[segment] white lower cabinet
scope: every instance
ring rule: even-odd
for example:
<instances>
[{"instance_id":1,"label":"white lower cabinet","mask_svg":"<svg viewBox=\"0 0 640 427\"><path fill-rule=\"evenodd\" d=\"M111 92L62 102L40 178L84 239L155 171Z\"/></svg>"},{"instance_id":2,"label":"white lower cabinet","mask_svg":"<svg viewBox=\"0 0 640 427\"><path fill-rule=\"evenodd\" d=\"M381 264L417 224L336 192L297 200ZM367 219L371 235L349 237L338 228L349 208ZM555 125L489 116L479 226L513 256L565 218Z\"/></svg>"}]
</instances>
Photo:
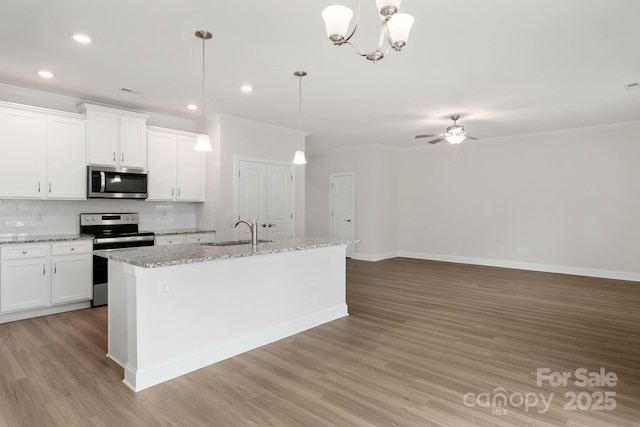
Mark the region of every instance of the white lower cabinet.
<instances>
[{"instance_id":1,"label":"white lower cabinet","mask_svg":"<svg viewBox=\"0 0 640 427\"><path fill-rule=\"evenodd\" d=\"M155 236L155 245L158 246L178 244L182 244L186 243L185 235L164 235L160 236Z\"/></svg>"},{"instance_id":2,"label":"white lower cabinet","mask_svg":"<svg viewBox=\"0 0 640 427\"><path fill-rule=\"evenodd\" d=\"M17 245L8 245L0 247L0 313L5 313L24 310L41 308L57 304L68 303L92 299L92 241L75 241L49 244Z\"/></svg>"},{"instance_id":3,"label":"white lower cabinet","mask_svg":"<svg viewBox=\"0 0 640 427\"><path fill-rule=\"evenodd\" d=\"M82 241L78 243L56 243L52 244L52 257L51 304L58 304L90 299L92 298L92 269L93 259L91 242Z\"/></svg>"},{"instance_id":4,"label":"white lower cabinet","mask_svg":"<svg viewBox=\"0 0 640 427\"><path fill-rule=\"evenodd\" d=\"M197 243L210 243L215 241L215 232L209 232L207 233L200 233L178 234L156 236L155 241L155 246L170 245L174 244Z\"/></svg>"},{"instance_id":5,"label":"white lower cabinet","mask_svg":"<svg viewBox=\"0 0 640 427\"><path fill-rule=\"evenodd\" d=\"M49 263L50 244L34 244L32 245L13 245L0 247L0 313L49 306L51 292Z\"/></svg>"},{"instance_id":6,"label":"white lower cabinet","mask_svg":"<svg viewBox=\"0 0 640 427\"><path fill-rule=\"evenodd\" d=\"M215 241L215 233L198 233L196 234L189 234L185 236L186 243L210 243Z\"/></svg>"}]
</instances>

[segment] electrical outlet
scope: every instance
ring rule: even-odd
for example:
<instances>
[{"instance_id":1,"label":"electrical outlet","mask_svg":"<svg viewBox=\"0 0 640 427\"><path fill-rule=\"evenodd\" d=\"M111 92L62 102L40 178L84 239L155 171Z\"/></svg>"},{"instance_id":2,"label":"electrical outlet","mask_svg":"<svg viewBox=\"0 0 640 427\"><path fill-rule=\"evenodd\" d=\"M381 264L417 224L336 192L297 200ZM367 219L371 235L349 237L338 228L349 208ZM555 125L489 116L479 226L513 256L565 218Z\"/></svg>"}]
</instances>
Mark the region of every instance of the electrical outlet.
<instances>
[{"instance_id":1,"label":"electrical outlet","mask_svg":"<svg viewBox=\"0 0 640 427\"><path fill-rule=\"evenodd\" d=\"M159 292L160 296L168 296L169 294L169 282L167 281L163 281L159 283Z\"/></svg>"},{"instance_id":2,"label":"electrical outlet","mask_svg":"<svg viewBox=\"0 0 640 427\"><path fill-rule=\"evenodd\" d=\"M517 250L517 254L520 255L527 255L527 248L525 247L519 247Z\"/></svg>"}]
</instances>

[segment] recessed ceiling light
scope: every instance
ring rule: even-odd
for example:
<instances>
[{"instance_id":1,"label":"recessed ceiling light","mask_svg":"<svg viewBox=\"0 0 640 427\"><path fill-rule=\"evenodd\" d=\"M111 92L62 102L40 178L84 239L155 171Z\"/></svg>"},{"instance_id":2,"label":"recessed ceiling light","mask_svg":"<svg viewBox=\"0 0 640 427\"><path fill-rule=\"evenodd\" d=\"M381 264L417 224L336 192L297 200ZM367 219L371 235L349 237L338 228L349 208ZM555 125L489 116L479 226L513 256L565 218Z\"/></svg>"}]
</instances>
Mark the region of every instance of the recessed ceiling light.
<instances>
[{"instance_id":1,"label":"recessed ceiling light","mask_svg":"<svg viewBox=\"0 0 640 427\"><path fill-rule=\"evenodd\" d=\"M38 75L43 78L47 78L48 79L54 77L54 75L52 72L44 70L42 70L38 72Z\"/></svg>"},{"instance_id":2,"label":"recessed ceiling light","mask_svg":"<svg viewBox=\"0 0 640 427\"><path fill-rule=\"evenodd\" d=\"M187 105L187 107L188 109L194 111L192 110L197 110L198 108L198 106L194 104L191 104Z\"/></svg>"},{"instance_id":3,"label":"recessed ceiling light","mask_svg":"<svg viewBox=\"0 0 640 427\"><path fill-rule=\"evenodd\" d=\"M244 92L247 93L252 91L253 90L252 86L248 85L242 85L240 89Z\"/></svg>"},{"instance_id":4,"label":"recessed ceiling light","mask_svg":"<svg viewBox=\"0 0 640 427\"><path fill-rule=\"evenodd\" d=\"M87 44L92 42L92 40L88 35L79 33L71 33L71 38L77 42L83 44Z\"/></svg>"}]
</instances>

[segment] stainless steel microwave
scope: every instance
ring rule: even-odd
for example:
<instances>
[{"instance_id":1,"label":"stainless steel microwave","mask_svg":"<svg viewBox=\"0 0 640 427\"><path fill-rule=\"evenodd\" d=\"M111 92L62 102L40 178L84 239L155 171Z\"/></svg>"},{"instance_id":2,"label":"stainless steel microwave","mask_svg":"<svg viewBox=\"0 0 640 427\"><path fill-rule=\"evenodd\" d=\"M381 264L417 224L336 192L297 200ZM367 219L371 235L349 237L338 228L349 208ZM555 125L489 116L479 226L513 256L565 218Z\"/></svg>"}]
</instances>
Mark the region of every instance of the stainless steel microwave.
<instances>
[{"instance_id":1,"label":"stainless steel microwave","mask_svg":"<svg viewBox=\"0 0 640 427\"><path fill-rule=\"evenodd\" d=\"M87 198L94 198L140 199L146 199L148 196L147 185L148 187L148 179L147 170L140 168L118 167L90 165L87 167L88 173Z\"/></svg>"}]
</instances>

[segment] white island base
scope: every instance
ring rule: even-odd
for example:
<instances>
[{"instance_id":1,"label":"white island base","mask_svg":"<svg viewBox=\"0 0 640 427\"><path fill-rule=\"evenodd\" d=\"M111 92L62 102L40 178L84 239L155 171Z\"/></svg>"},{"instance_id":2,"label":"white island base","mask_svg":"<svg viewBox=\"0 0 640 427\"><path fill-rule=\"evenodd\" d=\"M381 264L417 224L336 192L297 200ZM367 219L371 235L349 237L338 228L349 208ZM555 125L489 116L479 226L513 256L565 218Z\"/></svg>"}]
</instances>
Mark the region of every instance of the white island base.
<instances>
[{"instance_id":1,"label":"white island base","mask_svg":"<svg viewBox=\"0 0 640 427\"><path fill-rule=\"evenodd\" d=\"M139 391L214 363L347 315L345 244L320 248L192 263L154 268L139 267L109 258L109 307L108 356L124 368L124 383L134 391Z\"/></svg>"}]
</instances>

